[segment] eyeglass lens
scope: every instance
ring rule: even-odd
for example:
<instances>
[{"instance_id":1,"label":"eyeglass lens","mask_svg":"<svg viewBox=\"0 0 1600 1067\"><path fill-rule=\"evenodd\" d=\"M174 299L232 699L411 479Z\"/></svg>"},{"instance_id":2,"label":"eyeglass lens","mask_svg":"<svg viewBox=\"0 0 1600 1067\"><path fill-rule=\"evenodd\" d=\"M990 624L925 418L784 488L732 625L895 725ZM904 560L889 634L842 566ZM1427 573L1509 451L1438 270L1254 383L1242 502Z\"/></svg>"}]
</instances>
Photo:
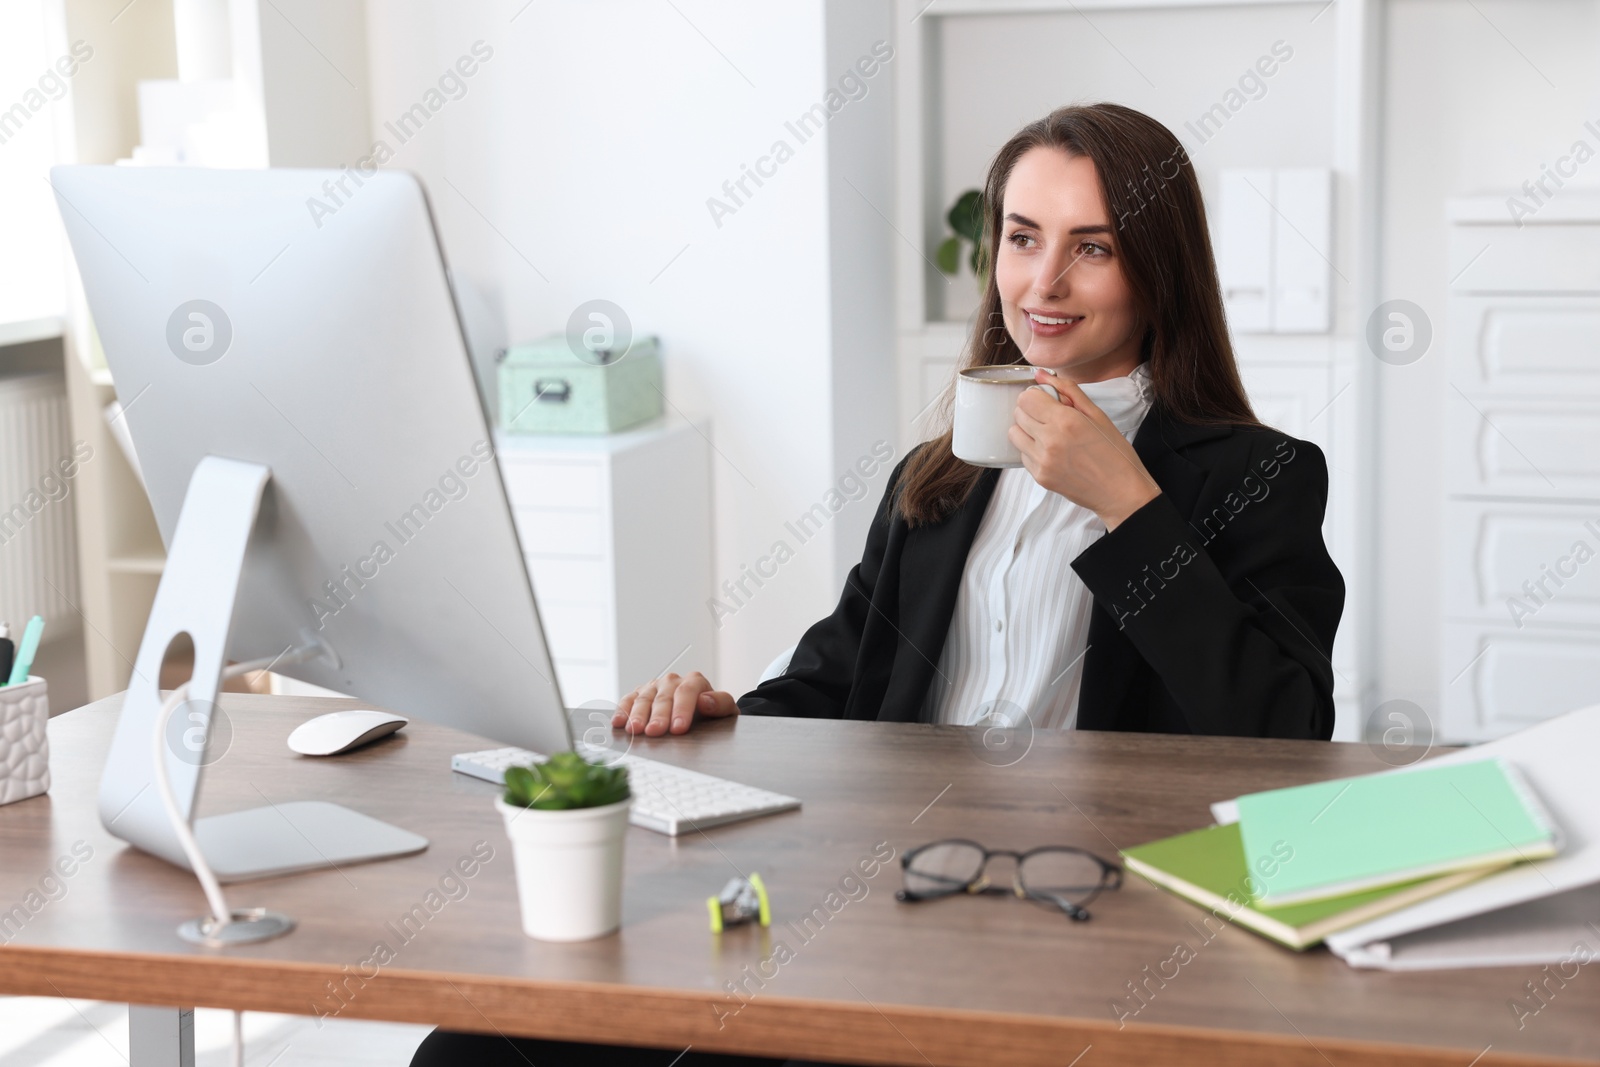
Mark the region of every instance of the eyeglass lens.
<instances>
[{"instance_id":1,"label":"eyeglass lens","mask_svg":"<svg viewBox=\"0 0 1600 1067\"><path fill-rule=\"evenodd\" d=\"M904 872L904 886L907 891L917 894L929 894L962 890L977 879L984 865L985 854L983 849L966 842L942 842L923 848L912 857Z\"/></svg>"},{"instance_id":2,"label":"eyeglass lens","mask_svg":"<svg viewBox=\"0 0 1600 1067\"><path fill-rule=\"evenodd\" d=\"M1029 892L1080 902L1094 895L1101 887L1106 877L1104 867L1090 856L1080 852L1046 849L1028 855L1020 865L1018 876L1023 888Z\"/></svg>"},{"instance_id":3,"label":"eyeglass lens","mask_svg":"<svg viewBox=\"0 0 1600 1067\"><path fill-rule=\"evenodd\" d=\"M1105 869L1098 861L1083 852L1061 849L1043 849L1031 853L1022 860L1018 870L1018 878L1024 889L1030 893L1080 902L1093 896L1101 889L1106 877ZM920 895L959 891L976 881L984 868L985 854L982 848L967 842L939 842L923 848L912 856L904 872L905 890Z\"/></svg>"}]
</instances>

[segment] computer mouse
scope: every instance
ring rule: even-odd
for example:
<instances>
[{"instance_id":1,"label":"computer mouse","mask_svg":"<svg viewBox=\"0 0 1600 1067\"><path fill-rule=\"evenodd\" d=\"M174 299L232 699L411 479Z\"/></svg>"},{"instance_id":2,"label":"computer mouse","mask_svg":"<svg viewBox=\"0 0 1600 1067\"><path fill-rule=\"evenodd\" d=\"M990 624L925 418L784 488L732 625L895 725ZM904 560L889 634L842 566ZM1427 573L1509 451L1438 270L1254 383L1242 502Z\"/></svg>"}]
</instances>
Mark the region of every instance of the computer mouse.
<instances>
[{"instance_id":1,"label":"computer mouse","mask_svg":"<svg viewBox=\"0 0 1600 1067\"><path fill-rule=\"evenodd\" d=\"M342 754L395 732L410 722L406 717L383 711L360 709L333 712L310 719L293 730L287 740L288 747L296 753L309 756L328 756Z\"/></svg>"}]
</instances>

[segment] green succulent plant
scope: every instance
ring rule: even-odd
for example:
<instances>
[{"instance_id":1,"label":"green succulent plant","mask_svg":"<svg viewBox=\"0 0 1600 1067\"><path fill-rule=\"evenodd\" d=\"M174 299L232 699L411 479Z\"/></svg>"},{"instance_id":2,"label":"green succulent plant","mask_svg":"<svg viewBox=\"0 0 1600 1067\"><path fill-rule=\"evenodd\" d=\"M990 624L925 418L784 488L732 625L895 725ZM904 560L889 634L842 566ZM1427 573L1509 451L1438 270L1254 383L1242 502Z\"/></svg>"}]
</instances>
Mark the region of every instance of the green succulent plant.
<instances>
[{"instance_id":1,"label":"green succulent plant","mask_svg":"<svg viewBox=\"0 0 1600 1067\"><path fill-rule=\"evenodd\" d=\"M962 240L970 243L969 263L975 276L982 278L985 265L982 247L984 212L981 192L974 188L961 194L945 216L953 235L941 243L936 253L936 262L940 270L952 276L958 272Z\"/></svg>"},{"instance_id":2,"label":"green succulent plant","mask_svg":"<svg viewBox=\"0 0 1600 1067\"><path fill-rule=\"evenodd\" d=\"M593 763L574 752L557 753L541 764L509 767L506 772L504 800L509 805L544 810L566 810L599 807L616 803L631 797L627 768Z\"/></svg>"}]
</instances>

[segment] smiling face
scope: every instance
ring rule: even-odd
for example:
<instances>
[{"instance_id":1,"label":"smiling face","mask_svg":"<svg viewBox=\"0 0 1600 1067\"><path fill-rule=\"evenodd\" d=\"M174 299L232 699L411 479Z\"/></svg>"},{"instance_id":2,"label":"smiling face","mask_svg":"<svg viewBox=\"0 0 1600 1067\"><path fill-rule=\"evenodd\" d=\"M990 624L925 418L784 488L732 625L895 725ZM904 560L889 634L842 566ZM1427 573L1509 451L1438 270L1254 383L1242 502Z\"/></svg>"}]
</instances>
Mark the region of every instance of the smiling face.
<instances>
[{"instance_id":1,"label":"smiling face","mask_svg":"<svg viewBox=\"0 0 1600 1067\"><path fill-rule=\"evenodd\" d=\"M1096 382L1130 373L1140 361L1140 342L1144 331L1122 266L1118 247L1096 166L1091 159L1049 147L1035 147L1015 162L1003 195L1001 237L995 257L995 278L1007 331L1029 364L1054 370L1076 382Z\"/></svg>"}]
</instances>

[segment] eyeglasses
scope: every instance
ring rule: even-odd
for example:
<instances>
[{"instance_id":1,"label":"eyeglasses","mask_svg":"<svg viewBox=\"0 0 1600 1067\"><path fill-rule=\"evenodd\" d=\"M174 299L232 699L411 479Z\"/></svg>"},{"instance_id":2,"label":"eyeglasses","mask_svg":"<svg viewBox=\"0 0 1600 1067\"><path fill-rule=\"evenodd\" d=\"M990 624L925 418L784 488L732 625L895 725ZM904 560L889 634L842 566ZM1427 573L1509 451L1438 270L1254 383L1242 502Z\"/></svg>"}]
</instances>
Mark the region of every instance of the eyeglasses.
<instances>
[{"instance_id":1,"label":"eyeglasses","mask_svg":"<svg viewBox=\"0 0 1600 1067\"><path fill-rule=\"evenodd\" d=\"M1017 896L1061 909L1078 922L1091 918L1085 906L1104 890L1121 888L1123 869L1083 849L1067 846L1046 846L1025 851L991 850L966 839L949 839L924 844L902 855L903 886L895 895L899 902L912 903L964 893L1005 893L1007 888L991 884L984 874L990 859L999 855L1015 859L1015 871L1010 891Z\"/></svg>"}]
</instances>

